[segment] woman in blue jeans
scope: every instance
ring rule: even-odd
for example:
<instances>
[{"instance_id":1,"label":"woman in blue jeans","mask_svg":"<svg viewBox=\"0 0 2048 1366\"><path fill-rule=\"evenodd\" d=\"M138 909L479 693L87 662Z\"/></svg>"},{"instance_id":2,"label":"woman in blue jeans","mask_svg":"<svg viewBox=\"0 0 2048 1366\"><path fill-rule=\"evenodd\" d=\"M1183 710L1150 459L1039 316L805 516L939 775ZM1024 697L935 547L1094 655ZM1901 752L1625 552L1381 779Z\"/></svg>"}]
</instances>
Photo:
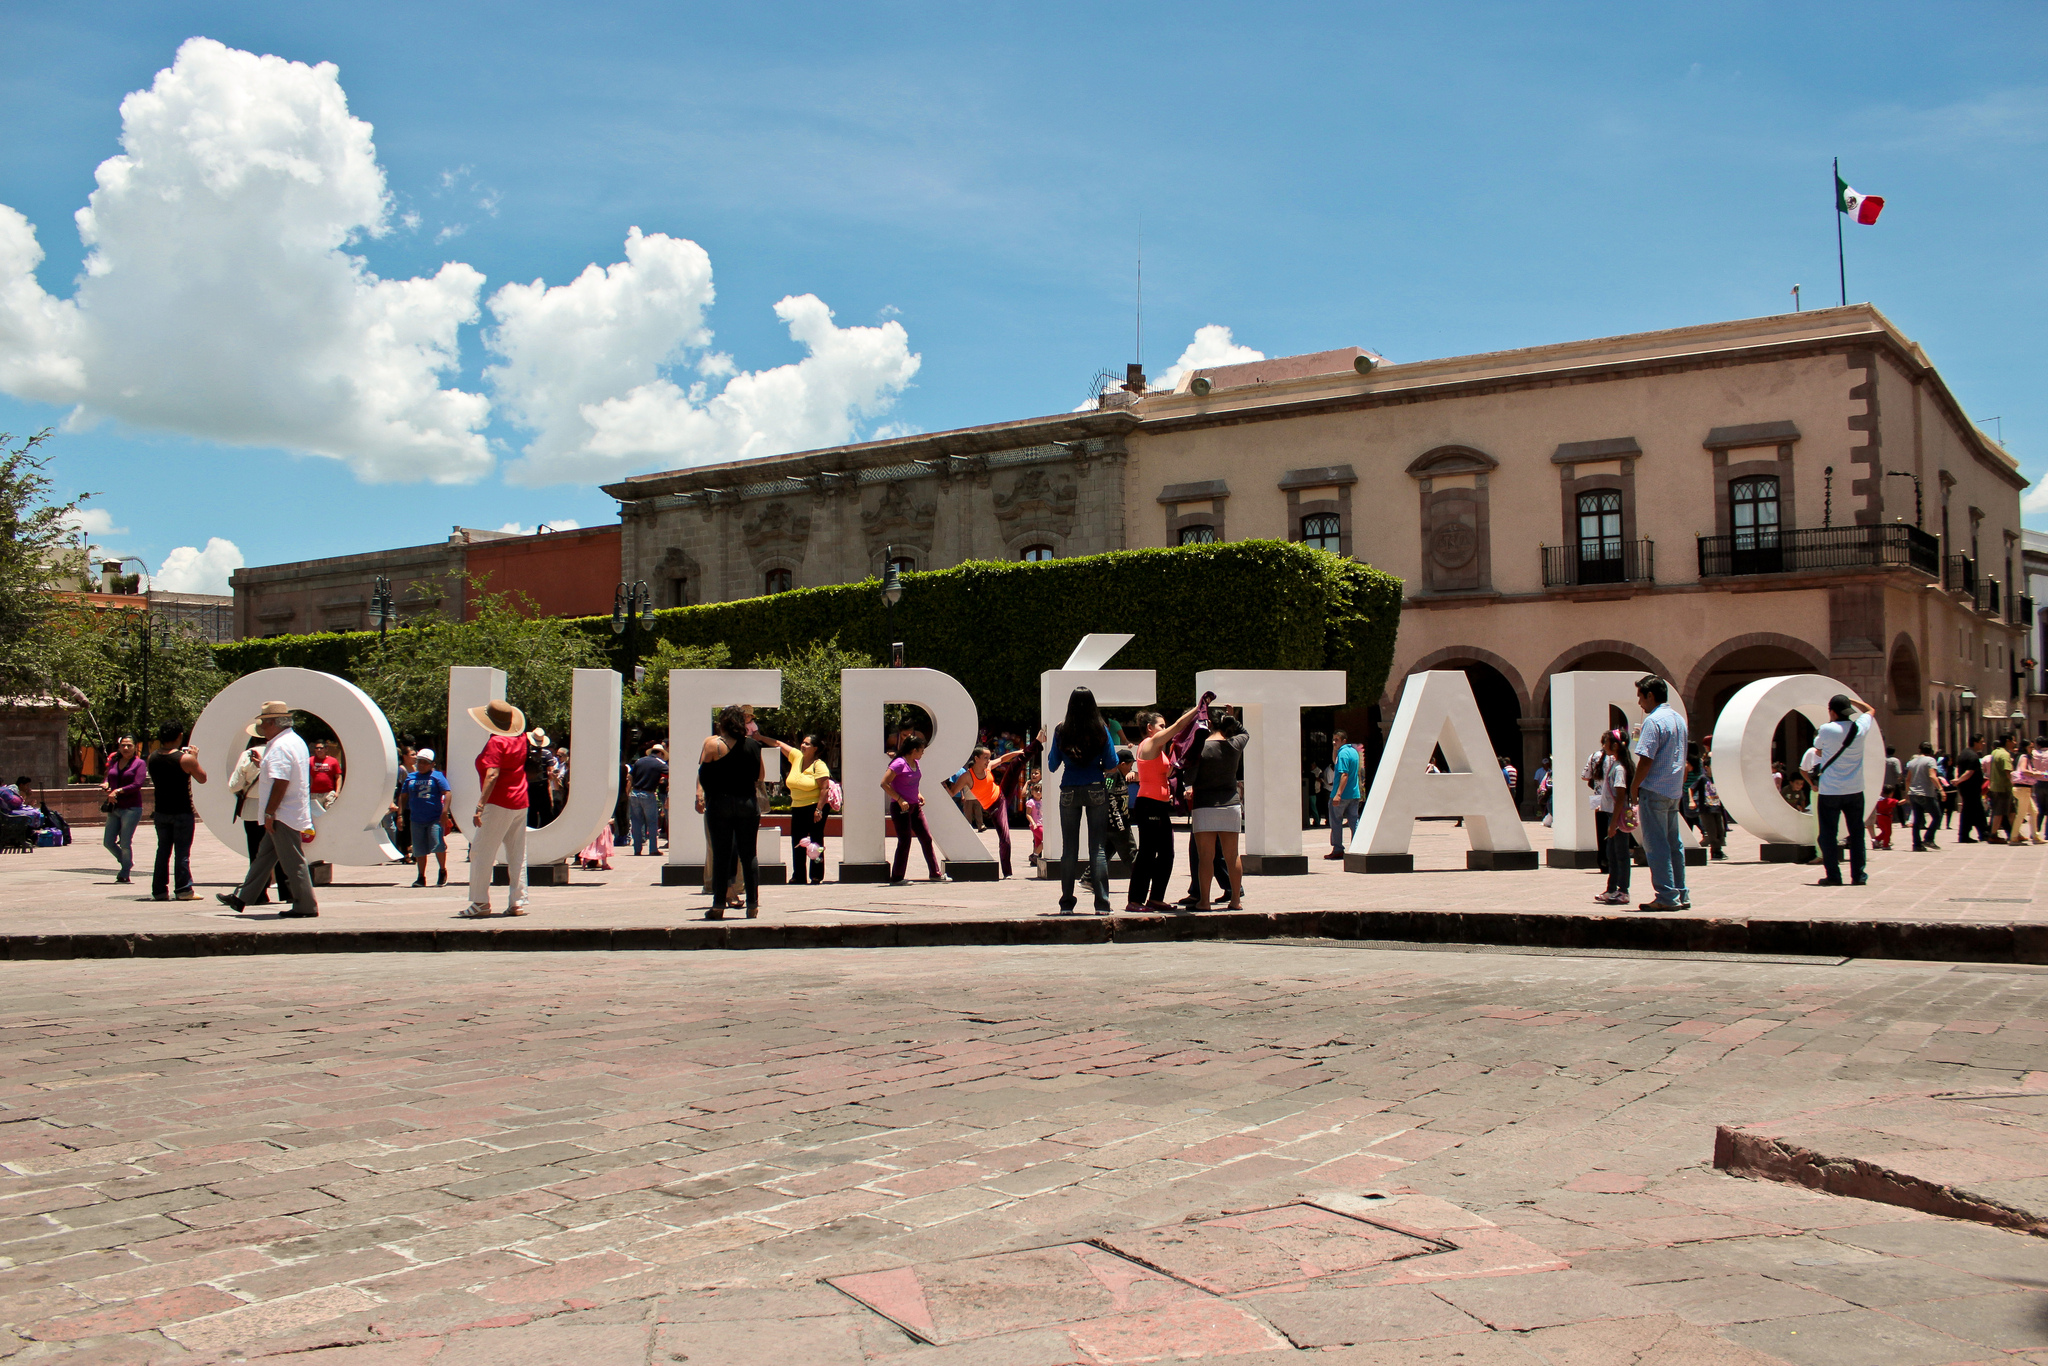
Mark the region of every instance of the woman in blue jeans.
<instances>
[{"instance_id":1,"label":"woman in blue jeans","mask_svg":"<svg viewBox=\"0 0 2048 1366\"><path fill-rule=\"evenodd\" d=\"M1105 777L1120 764L1092 691L1084 687L1073 689L1064 721L1055 729L1047 751L1047 768L1062 771L1059 812L1062 838L1061 914L1072 914L1076 908L1075 885L1078 836L1084 813L1086 818L1090 875L1096 914L1109 914L1113 909L1108 892L1108 863L1105 840L1108 796Z\"/></svg>"},{"instance_id":2,"label":"woman in blue jeans","mask_svg":"<svg viewBox=\"0 0 2048 1366\"><path fill-rule=\"evenodd\" d=\"M142 812L142 793L147 780L147 767L132 736L119 737L116 757L108 763L102 789L104 797L113 807L105 813L103 845L118 862L117 885L130 883L133 861L133 840Z\"/></svg>"}]
</instances>

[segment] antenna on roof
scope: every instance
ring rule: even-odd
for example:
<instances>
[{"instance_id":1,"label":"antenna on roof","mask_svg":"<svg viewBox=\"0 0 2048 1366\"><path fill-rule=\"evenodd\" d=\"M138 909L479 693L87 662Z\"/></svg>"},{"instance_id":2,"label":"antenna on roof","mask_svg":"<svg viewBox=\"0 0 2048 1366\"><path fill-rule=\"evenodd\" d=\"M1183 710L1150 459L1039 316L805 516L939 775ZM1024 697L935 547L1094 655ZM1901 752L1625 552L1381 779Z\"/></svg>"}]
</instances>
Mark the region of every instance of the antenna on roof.
<instances>
[{"instance_id":1,"label":"antenna on roof","mask_svg":"<svg viewBox=\"0 0 2048 1366\"><path fill-rule=\"evenodd\" d=\"M1136 273L1136 334L1133 361L1142 368L1143 359L1142 332L1142 210L1138 217Z\"/></svg>"}]
</instances>

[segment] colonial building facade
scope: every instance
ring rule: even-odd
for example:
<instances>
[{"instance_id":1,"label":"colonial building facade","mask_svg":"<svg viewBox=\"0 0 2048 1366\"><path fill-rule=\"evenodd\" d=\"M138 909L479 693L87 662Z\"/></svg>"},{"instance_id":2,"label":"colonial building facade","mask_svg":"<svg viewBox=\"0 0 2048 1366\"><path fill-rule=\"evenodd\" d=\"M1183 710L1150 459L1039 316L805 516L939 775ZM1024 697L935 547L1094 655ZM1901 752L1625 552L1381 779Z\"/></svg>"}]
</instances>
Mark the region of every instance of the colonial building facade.
<instances>
[{"instance_id":1,"label":"colonial building facade","mask_svg":"<svg viewBox=\"0 0 2048 1366\"><path fill-rule=\"evenodd\" d=\"M650 583L658 606L715 601L867 577L892 558L912 569L942 568L965 560L1055 558L1115 549L1259 536L1305 541L1400 574L1408 589L1385 715L1409 672L1456 667L1470 674L1496 744L1526 771L1547 752L1549 675L1573 668L1641 668L1673 679L1702 731L1741 684L1773 673L1825 671L1877 703L1889 743L1951 745L2024 716L2029 688L2021 670L2034 610L2022 574L2018 464L1971 423L1922 350L1873 307L1855 306L1465 357L1392 365L1356 348L1193 373L1172 393L1107 392L1098 410L634 478L606 488L622 504L624 575Z\"/></svg>"}]
</instances>

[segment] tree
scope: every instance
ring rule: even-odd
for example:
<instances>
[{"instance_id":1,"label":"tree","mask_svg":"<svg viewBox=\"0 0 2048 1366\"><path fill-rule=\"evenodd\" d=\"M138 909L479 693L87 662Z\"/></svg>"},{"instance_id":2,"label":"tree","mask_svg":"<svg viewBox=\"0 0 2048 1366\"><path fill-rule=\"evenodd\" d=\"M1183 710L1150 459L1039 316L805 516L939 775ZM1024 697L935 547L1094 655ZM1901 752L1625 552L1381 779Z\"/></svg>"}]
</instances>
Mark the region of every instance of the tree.
<instances>
[{"instance_id":1,"label":"tree","mask_svg":"<svg viewBox=\"0 0 2048 1366\"><path fill-rule=\"evenodd\" d=\"M825 643L814 642L783 654L758 656L749 667L782 669L782 705L756 710L756 719L763 732L795 744L802 735L816 732L829 750L836 753L841 729L841 670L881 667L873 656L842 648L836 635ZM892 728L913 720L911 707L889 706L884 722Z\"/></svg>"},{"instance_id":2,"label":"tree","mask_svg":"<svg viewBox=\"0 0 2048 1366\"><path fill-rule=\"evenodd\" d=\"M667 727L669 719L668 672L673 669L712 669L729 667L730 651L722 642L704 646L683 646L663 639L642 662L644 673L643 681L628 688L623 699L622 711L626 721L635 725Z\"/></svg>"},{"instance_id":3,"label":"tree","mask_svg":"<svg viewBox=\"0 0 2048 1366\"><path fill-rule=\"evenodd\" d=\"M51 434L46 430L16 443L12 435L0 432L0 692L15 696L65 695L62 660L67 631L51 629L57 618L66 614L66 603L54 595L61 577L79 560L68 521L83 498L60 504L49 502L50 479L46 473L47 457L38 450Z\"/></svg>"},{"instance_id":4,"label":"tree","mask_svg":"<svg viewBox=\"0 0 2048 1366\"><path fill-rule=\"evenodd\" d=\"M415 625L393 632L381 645L364 650L355 663L355 681L380 705L398 733L410 737L440 736L446 729L448 673L450 666L493 666L506 672L506 698L523 711L530 725L565 733L570 719L574 669L604 667L604 659L591 637L565 619L538 615L524 595L486 593L486 576L472 576L475 610L470 620L451 621L439 616L418 618Z\"/></svg>"}]
</instances>

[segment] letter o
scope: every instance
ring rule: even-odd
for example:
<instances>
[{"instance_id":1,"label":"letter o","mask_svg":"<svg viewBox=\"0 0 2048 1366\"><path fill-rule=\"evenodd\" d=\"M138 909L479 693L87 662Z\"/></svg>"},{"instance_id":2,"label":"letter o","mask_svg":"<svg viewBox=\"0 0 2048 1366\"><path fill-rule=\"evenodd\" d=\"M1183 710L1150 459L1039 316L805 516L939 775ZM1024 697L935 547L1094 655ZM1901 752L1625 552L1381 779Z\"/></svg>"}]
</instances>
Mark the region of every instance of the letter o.
<instances>
[{"instance_id":1,"label":"letter o","mask_svg":"<svg viewBox=\"0 0 2048 1366\"><path fill-rule=\"evenodd\" d=\"M1818 727L1831 720L1826 705L1835 694L1859 695L1846 685L1821 675L1788 675L1758 680L1742 687L1721 711L1713 733L1714 780L1723 804L1740 826L1769 844L1812 845L1818 837L1817 810L1798 811L1783 799L1772 780L1771 749L1774 733L1786 714L1797 711ZM1867 813L1882 790L1884 741L1874 715L1864 739L1863 779Z\"/></svg>"},{"instance_id":2,"label":"letter o","mask_svg":"<svg viewBox=\"0 0 2048 1366\"><path fill-rule=\"evenodd\" d=\"M345 866L375 866L399 857L380 826L397 782L397 752L392 732L383 711L358 687L335 675L299 668L271 668L248 674L228 684L207 705L192 730L191 741L213 781L193 785L194 806L205 826L230 850L240 855L246 851L228 782L241 753L252 742L245 730L267 699L283 699L295 710L319 716L334 732L348 759L349 769L340 796L327 810L313 805L315 839L306 846L307 858Z\"/></svg>"}]
</instances>

